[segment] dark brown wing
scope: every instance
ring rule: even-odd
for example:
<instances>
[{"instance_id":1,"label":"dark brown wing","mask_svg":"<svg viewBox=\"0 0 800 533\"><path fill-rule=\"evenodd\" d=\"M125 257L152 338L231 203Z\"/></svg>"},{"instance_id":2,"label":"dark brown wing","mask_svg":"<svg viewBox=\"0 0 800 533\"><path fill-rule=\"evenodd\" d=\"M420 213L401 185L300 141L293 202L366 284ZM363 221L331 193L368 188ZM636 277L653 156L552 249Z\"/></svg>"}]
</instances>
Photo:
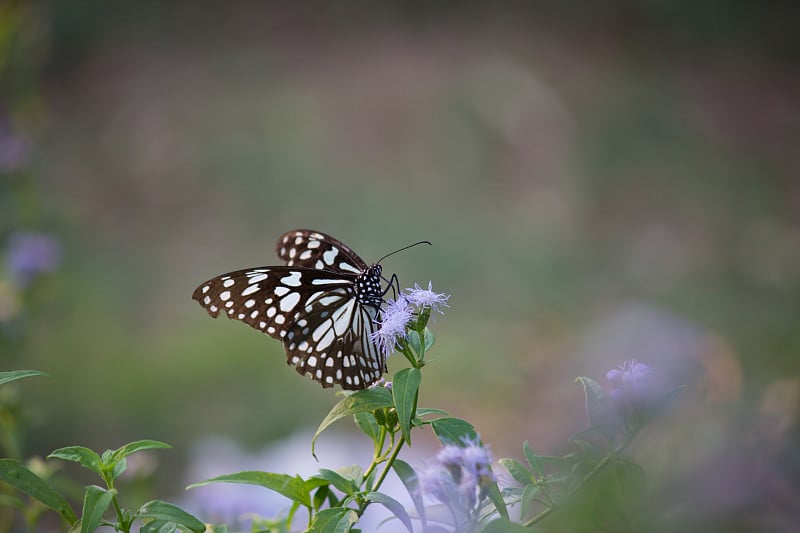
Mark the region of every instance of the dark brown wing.
<instances>
[{"instance_id":1,"label":"dark brown wing","mask_svg":"<svg viewBox=\"0 0 800 533\"><path fill-rule=\"evenodd\" d=\"M360 274L366 270L368 266L354 251L338 240L328 235L317 231L300 229L287 232L279 238L275 248L280 259L284 260L288 266L296 266L324 270L346 274Z\"/></svg>"},{"instance_id":2,"label":"dark brown wing","mask_svg":"<svg viewBox=\"0 0 800 533\"><path fill-rule=\"evenodd\" d=\"M379 379L385 369L385 360L368 336L375 330L376 308L359 304L355 289L356 274L294 266L276 266L240 270L218 276L200 285L193 293L193 297L213 318L222 313L229 318L242 321L254 328L282 341L286 350L288 364L293 364L298 372L309 376L327 388L337 383L347 390L365 388Z\"/></svg>"}]
</instances>

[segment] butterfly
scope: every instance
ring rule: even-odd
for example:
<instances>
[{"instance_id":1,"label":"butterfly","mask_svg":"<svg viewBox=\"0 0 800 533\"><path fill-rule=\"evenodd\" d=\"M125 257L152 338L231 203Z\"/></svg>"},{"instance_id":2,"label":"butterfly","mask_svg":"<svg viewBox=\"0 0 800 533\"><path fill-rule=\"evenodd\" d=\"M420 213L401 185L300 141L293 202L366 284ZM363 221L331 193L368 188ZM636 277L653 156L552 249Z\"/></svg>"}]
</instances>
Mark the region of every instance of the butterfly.
<instances>
[{"instance_id":1,"label":"butterfly","mask_svg":"<svg viewBox=\"0 0 800 533\"><path fill-rule=\"evenodd\" d=\"M386 357L369 337L378 328L384 296L397 280L393 275L386 290L381 287L382 268L379 262L369 265L347 246L335 238L318 231L299 229L282 234L277 243L275 251L286 266L268 266L234 271L213 278L199 285L192 296L214 319L222 313L229 318L239 320L283 343L289 365L294 365L298 373L309 376L326 388L337 384L348 390L363 389L377 382L386 371Z\"/></svg>"}]
</instances>

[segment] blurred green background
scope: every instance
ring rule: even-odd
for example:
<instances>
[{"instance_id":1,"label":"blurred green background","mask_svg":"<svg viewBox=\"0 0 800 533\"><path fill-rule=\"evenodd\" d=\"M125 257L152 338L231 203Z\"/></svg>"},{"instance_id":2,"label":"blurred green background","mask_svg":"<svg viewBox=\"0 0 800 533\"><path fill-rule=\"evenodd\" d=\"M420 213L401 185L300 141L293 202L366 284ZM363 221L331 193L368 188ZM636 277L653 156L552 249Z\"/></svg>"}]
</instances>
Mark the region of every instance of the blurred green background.
<instances>
[{"instance_id":1,"label":"blurred green background","mask_svg":"<svg viewBox=\"0 0 800 533\"><path fill-rule=\"evenodd\" d=\"M567 436L585 425L578 374L602 380L609 369L634 356L655 368L663 386L690 385L667 415L630 448L648 473L659 512L677 529L698 524L783 527L800 516L800 461L796 444L800 403L800 45L797 3L627 1L587 6L571 1L527 4L341 2L329 3L8 2L0 5L0 249L7 256L13 236L25 231L51 235L61 248L58 270L22 287L6 263L0 271L1 369L34 368L54 376L25 383L18 391L30 413L24 453L45 454L56 447L79 444L105 449L142 437L173 443L162 484L176 491L189 445L209 435L228 435L252 450L319 422L335 397L287 367L280 344L239 323L211 319L189 296L200 282L224 271L275 263L274 242L285 230L309 226L342 239L369 261L419 239L435 243L393 256L383 264L405 287L432 280L434 289L452 294L450 310L434 324L437 362L426 369L422 403L473 421L497 457L519 456L522 440L541 452L562 450Z\"/></svg>"}]
</instances>

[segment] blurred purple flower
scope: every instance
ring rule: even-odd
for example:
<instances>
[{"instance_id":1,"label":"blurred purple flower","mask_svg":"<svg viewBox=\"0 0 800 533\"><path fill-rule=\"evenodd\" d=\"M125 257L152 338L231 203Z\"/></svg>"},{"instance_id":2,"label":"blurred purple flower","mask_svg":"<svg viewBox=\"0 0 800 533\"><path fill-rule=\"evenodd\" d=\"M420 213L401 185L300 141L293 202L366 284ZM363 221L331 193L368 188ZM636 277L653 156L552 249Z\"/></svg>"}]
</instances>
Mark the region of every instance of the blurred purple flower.
<instances>
[{"instance_id":1,"label":"blurred purple flower","mask_svg":"<svg viewBox=\"0 0 800 533\"><path fill-rule=\"evenodd\" d=\"M446 445L439 451L432 462L419 475L420 488L422 492L431 496L448 507L454 519L456 528L460 530L475 523L477 512L488 488L495 482L495 477L491 469L491 459L488 449L476 441L464 441L464 446Z\"/></svg>"},{"instance_id":2,"label":"blurred purple flower","mask_svg":"<svg viewBox=\"0 0 800 533\"><path fill-rule=\"evenodd\" d=\"M401 294L397 300L389 301L386 310L382 313L381 327L370 335L370 339L375 343L386 357L390 355L394 349L398 340L406 336L406 326L413 316L407 299Z\"/></svg>"},{"instance_id":3,"label":"blurred purple flower","mask_svg":"<svg viewBox=\"0 0 800 533\"><path fill-rule=\"evenodd\" d=\"M6 128L0 128L0 173L12 172L23 166L28 159L30 152L30 143L27 139L17 136L6 130Z\"/></svg>"},{"instance_id":4,"label":"blurred purple flower","mask_svg":"<svg viewBox=\"0 0 800 533\"><path fill-rule=\"evenodd\" d=\"M450 296L443 293L437 293L432 290L432 282L429 281L429 285L427 289L422 289L419 285L415 283L414 288L410 288L406 289L407 293L407 298L410 303L418 307L428 307L442 314L444 313L438 306L449 307L447 302Z\"/></svg>"},{"instance_id":5,"label":"blurred purple flower","mask_svg":"<svg viewBox=\"0 0 800 533\"><path fill-rule=\"evenodd\" d=\"M60 266L62 254L60 243L50 235L38 233L18 233L11 236L8 244L7 267L12 279L19 285L23 287L27 286L40 274L53 272Z\"/></svg>"},{"instance_id":6,"label":"blurred purple flower","mask_svg":"<svg viewBox=\"0 0 800 533\"><path fill-rule=\"evenodd\" d=\"M633 359L625 362L616 369L607 372L607 379L612 388L609 395L623 415L627 414L633 409L645 408L655 396L653 389L652 376L654 370L649 366Z\"/></svg>"}]
</instances>

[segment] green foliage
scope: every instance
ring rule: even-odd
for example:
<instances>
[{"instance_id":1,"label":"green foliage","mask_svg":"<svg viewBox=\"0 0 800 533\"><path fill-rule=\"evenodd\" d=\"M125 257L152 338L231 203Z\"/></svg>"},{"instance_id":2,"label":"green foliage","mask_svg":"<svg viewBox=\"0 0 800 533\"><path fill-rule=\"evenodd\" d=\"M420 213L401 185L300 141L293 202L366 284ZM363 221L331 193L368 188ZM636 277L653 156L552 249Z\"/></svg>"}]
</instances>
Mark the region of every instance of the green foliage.
<instances>
[{"instance_id":1,"label":"green foliage","mask_svg":"<svg viewBox=\"0 0 800 533\"><path fill-rule=\"evenodd\" d=\"M0 479L44 504L61 515L67 523L72 524L76 522L77 518L74 512L65 498L59 493L46 481L35 474L18 461L10 459L0 459Z\"/></svg>"},{"instance_id":2,"label":"green foliage","mask_svg":"<svg viewBox=\"0 0 800 533\"><path fill-rule=\"evenodd\" d=\"M589 427L569 438L574 449L562 457L537 454L527 441L522 446L523 461L507 457L499 461L517 485L500 490L488 455L473 424L436 408L417 408L426 354L433 344L433 335L427 330L428 309L409 323L406 337L399 339L397 348L412 365L396 372L391 383L347 394L333 406L313 436L311 453L321 432L348 416L373 443L373 459L365 471L357 465L335 470L323 468L309 478L283 473L245 471L213 477L188 486L191 490L218 483L236 483L263 487L290 500L290 513L282 519L254 518L253 531L288 533L299 508L308 511L307 532L345 533L353 530L369 505L377 504L388 510L407 532L413 533L416 520L424 530L476 533L518 533L545 521L556 529L567 526L566 516L592 516L592 527L611 530L649 528L644 514L646 479L641 468L621 454L640 429L664 409L681 388L677 388L660 397L612 398L597 382L585 376L577 379L583 388ZM129 533L136 522L144 533L207 532L227 533L226 526L208 526L177 506L155 499L134 510L121 507L116 482L127 467L127 457L145 450L170 448L166 443L154 440L140 440L100 453L84 446L68 446L53 451L47 458L75 462L98 476L106 486L90 485L85 488L80 519L54 485L17 460L0 459L0 480L60 515L71 529L89 533L104 525ZM404 446L411 446L413 432L429 428L444 447L437 457L452 485L429 488L420 481L422 475L398 456ZM394 497L380 490L389 472L396 474L410 495L414 508L411 513ZM19 371L0 374L0 384L35 375L36 371ZM428 489L442 505L426 506L421 494ZM519 524L511 521L508 506L519 508ZM5 503L20 508L20 500L10 498Z\"/></svg>"},{"instance_id":3,"label":"green foliage","mask_svg":"<svg viewBox=\"0 0 800 533\"><path fill-rule=\"evenodd\" d=\"M38 376L48 376L48 374L43 372L32 370L18 370L16 371L12 371L0 372L0 386L10 382L29 377Z\"/></svg>"}]
</instances>

